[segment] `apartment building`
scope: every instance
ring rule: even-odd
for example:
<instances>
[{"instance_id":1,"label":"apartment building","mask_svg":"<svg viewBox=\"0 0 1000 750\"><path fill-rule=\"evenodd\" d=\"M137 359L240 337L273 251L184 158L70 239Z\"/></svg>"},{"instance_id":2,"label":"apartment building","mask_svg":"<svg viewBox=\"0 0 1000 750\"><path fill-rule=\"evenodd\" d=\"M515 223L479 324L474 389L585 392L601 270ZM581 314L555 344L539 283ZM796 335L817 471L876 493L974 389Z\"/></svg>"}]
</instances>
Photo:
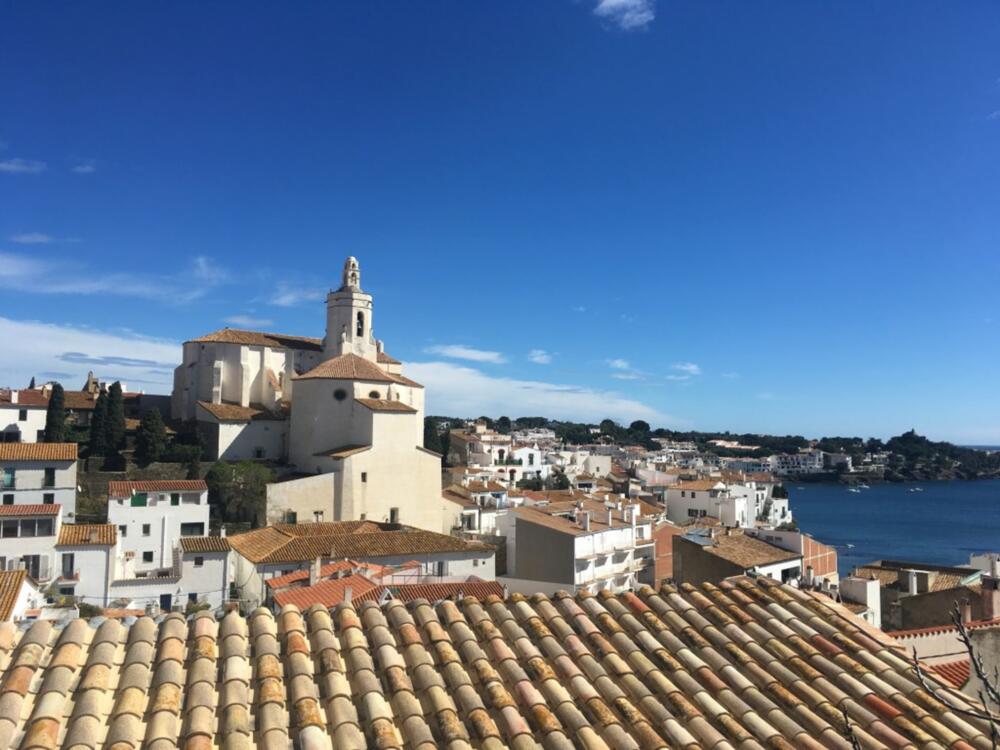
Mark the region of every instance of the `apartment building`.
<instances>
[{"instance_id":1,"label":"apartment building","mask_svg":"<svg viewBox=\"0 0 1000 750\"><path fill-rule=\"evenodd\" d=\"M0 390L0 442L42 442L44 438L48 399L40 390L13 390Z\"/></svg>"},{"instance_id":2,"label":"apartment building","mask_svg":"<svg viewBox=\"0 0 1000 750\"><path fill-rule=\"evenodd\" d=\"M136 571L174 568L174 552L183 537L204 537L209 531L208 487L203 480L158 480L153 481L114 481L109 483L108 498L108 522L116 527L121 540L121 547L126 559L132 560Z\"/></svg>"},{"instance_id":3,"label":"apartment building","mask_svg":"<svg viewBox=\"0 0 1000 750\"><path fill-rule=\"evenodd\" d=\"M3 505L62 505L66 522L71 522L75 517L77 485L77 443L0 443L0 499Z\"/></svg>"},{"instance_id":4,"label":"apartment building","mask_svg":"<svg viewBox=\"0 0 1000 750\"><path fill-rule=\"evenodd\" d=\"M753 499L747 494L733 494L726 482L712 478L679 483L666 489L666 506L668 519L676 524L681 525L705 517L717 518L725 527L746 527L752 525L754 520L752 513Z\"/></svg>"}]
</instances>

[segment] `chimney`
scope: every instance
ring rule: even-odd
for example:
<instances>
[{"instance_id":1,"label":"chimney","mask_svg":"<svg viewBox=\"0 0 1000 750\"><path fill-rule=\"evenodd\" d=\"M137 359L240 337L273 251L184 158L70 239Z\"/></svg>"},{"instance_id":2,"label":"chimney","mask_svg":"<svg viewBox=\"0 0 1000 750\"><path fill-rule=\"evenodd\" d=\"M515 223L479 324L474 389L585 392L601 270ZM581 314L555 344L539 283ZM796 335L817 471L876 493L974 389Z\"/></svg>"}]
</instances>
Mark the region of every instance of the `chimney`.
<instances>
[{"instance_id":1,"label":"chimney","mask_svg":"<svg viewBox=\"0 0 1000 750\"><path fill-rule=\"evenodd\" d=\"M590 530L590 511L582 511L582 525L585 532Z\"/></svg>"},{"instance_id":2,"label":"chimney","mask_svg":"<svg viewBox=\"0 0 1000 750\"><path fill-rule=\"evenodd\" d=\"M991 563L991 574L982 576L981 580L982 586L982 607L983 611L982 615L983 619L990 620L1000 617L1000 575L998 575L1000 566L995 559Z\"/></svg>"},{"instance_id":3,"label":"chimney","mask_svg":"<svg viewBox=\"0 0 1000 750\"><path fill-rule=\"evenodd\" d=\"M613 524L613 511L610 507L607 510L607 524L610 528Z\"/></svg>"},{"instance_id":4,"label":"chimney","mask_svg":"<svg viewBox=\"0 0 1000 750\"><path fill-rule=\"evenodd\" d=\"M15 389L10 390L11 404L15 404L19 403L18 401L19 391Z\"/></svg>"},{"instance_id":5,"label":"chimney","mask_svg":"<svg viewBox=\"0 0 1000 750\"><path fill-rule=\"evenodd\" d=\"M346 604L350 604L352 600L352 587L349 585L345 587L344 592L343 602Z\"/></svg>"},{"instance_id":6,"label":"chimney","mask_svg":"<svg viewBox=\"0 0 1000 750\"><path fill-rule=\"evenodd\" d=\"M311 562L309 571L308 582L308 586L313 586L319 581L321 568L321 558L319 556Z\"/></svg>"},{"instance_id":7,"label":"chimney","mask_svg":"<svg viewBox=\"0 0 1000 750\"><path fill-rule=\"evenodd\" d=\"M227 533L225 525L222 525L221 528L220 533L220 537L225 538L227 535Z\"/></svg>"},{"instance_id":8,"label":"chimney","mask_svg":"<svg viewBox=\"0 0 1000 750\"><path fill-rule=\"evenodd\" d=\"M960 604L961 612L961 621L964 623L968 623L972 621L972 607L970 601L967 599L963 599Z\"/></svg>"}]
</instances>

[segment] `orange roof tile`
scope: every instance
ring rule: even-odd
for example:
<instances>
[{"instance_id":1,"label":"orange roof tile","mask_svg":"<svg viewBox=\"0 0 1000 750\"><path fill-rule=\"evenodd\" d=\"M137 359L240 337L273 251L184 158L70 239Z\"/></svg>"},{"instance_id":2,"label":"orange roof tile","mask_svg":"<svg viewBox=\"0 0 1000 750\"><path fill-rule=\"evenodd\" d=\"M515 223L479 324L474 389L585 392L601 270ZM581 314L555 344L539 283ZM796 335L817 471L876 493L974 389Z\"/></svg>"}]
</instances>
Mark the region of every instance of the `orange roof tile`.
<instances>
[{"instance_id":1,"label":"orange roof tile","mask_svg":"<svg viewBox=\"0 0 1000 750\"><path fill-rule=\"evenodd\" d=\"M56 546L114 546L117 542L117 526L110 524L64 524L61 528Z\"/></svg>"},{"instance_id":2,"label":"orange roof tile","mask_svg":"<svg viewBox=\"0 0 1000 750\"><path fill-rule=\"evenodd\" d=\"M240 405L227 403L213 403L205 401L198 401L198 405L221 422L246 422L254 420L270 420L279 421L287 418L286 413L279 411L269 411L262 408L253 406L245 407Z\"/></svg>"},{"instance_id":3,"label":"orange roof tile","mask_svg":"<svg viewBox=\"0 0 1000 750\"><path fill-rule=\"evenodd\" d=\"M228 328L224 328L191 340L192 343L229 343L253 346L262 346L313 351L323 351L323 340L319 338L305 337Z\"/></svg>"},{"instance_id":4,"label":"orange roof tile","mask_svg":"<svg viewBox=\"0 0 1000 750\"><path fill-rule=\"evenodd\" d=\"M323 378L331 379L358 380L372 382L401 383L400 378L388 372L369 360L352 353L346 353L324 361L308 372L293 377L298 380Z\"/></svg>"},{"instance_id":5,"label":"orange roof tile","mask_svg":"<svg viewBox=\"0 0 1000 750\"><path fill-rule=\"evenodd\" d=\"M968 656L954 661L934 664L931 668L943 676L955 687L961 689L969 681L971 673L971 663Z\"/></svg>"},{"instance_id":6,"label":"orange roof tile","mask_svg":"<svg viewBox=\"0 0 1000 750\"><path fill-rule=\"evenodd\" d=\"M154 480L110 481L108 494L109 498L129 498L133 493L156 492L200 492L207 491L208 487L204 480L196 480L178 479L176 480Z\"/></svg>"},{"instance_id":7,"label":"orange roof tile","mask_svg":"<svg viewBox=\"0 0 1000 750\"><path fill-rule=\"evenodd\" d=\"M58 504L13 504L0 506L0 516L40 516L57 515L60 513L62 506Z\"/></svg>"},{"instance_id":8,"label":"orange roof tile","mask_svg":"<svg viewBox=\"0 0 1000 750\"><path fill-rule=\"evenodd\" d=\"M320 581L311 586L294 588L274 593L274 601L279 606L293 605L304 609L316 604L329 608L342 604L348 587L352 589L352 602L359 602L377 598L382 587L363 575L356 574L344 577Z\"/></svg>"},{"instance_id":9,"label":"orange roof tile","mask_svg":"<svg viewBox=\"0 0 1000 750\"><path fill-rule=\"evenodd\" d=\"M413 414L417 413L417 410L399 401L383 399L371 399L363 398L361 399L356 399L356 402L376 412L395 412Z\"/></svg>"},{"instance_id":10,"label":"orange roof tile","mask_svg":"<svg viewBox=\"0 0 1000 750\"><path fill-rule=\"evenodd\" d=\"M74 443L0 443L0 461L76 461L78 454L78 445Z\"/></svg>"},{"instance_id":11,"label":"orange roof tile","mask_svg":"<svg viewBox=\"0 0 1000 750\"><path fill-rule=\"evenodd\" d=\"M216 536L207 536L205 537L181 537L180 542L180 546L185 553L202 553L227 552L231 549L228 538Z\"/></svg>"},{"instance_id":12,"label":"orange roof tile","mask_svg":"<svg viewBox=\"0 0 1000 750\"><path fill-rule=\"evenodd\" d=\"M27 571L23 570L8 570L0 571L0 622L6 622L10 620L21 589L27 579Z\"/></svg>"}]
</instances>

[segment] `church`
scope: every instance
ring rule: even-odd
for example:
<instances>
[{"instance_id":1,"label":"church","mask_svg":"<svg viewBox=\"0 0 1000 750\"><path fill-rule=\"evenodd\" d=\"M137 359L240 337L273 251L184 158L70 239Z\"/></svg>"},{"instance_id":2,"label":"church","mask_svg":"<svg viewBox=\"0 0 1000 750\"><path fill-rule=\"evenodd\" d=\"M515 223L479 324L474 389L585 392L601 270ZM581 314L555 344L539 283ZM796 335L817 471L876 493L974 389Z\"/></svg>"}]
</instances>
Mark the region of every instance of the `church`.
<instances>
[{"instance_id":1,"label":"church","mask_svg":"<svg viewBox=\"0 0 1000 750\"><path fill-rule=\"evenodd\" d=\"M296 470L268 487L267 507L268 523L361 520L400 523L439 532L449 530L441 494L441 457L423 448L424 388L403 375L401 363L387 354L373 333L373 299L361 287L359 262L351 256L345 261L341 286L327 296L326 336L320 339L225 328L184 343L182 364L175 369L170 413L177 420L195 420L211 458L226 460L260 459L289 465Z\"/></svg>"}]
</instances>

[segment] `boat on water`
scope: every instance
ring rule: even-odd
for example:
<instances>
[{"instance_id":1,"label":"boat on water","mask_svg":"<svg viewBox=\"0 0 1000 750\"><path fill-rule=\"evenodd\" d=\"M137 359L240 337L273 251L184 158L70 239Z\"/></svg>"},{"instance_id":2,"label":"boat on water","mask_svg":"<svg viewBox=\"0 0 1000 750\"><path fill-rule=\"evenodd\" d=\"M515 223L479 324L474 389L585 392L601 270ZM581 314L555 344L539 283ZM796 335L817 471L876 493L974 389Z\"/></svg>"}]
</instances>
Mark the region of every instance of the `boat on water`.
<instances>
[{"instance_id":1,"label":"boat on water","mask_svg":"<svg viewBox=\"0 0 1000 750\"><path fill-rule=\"evenodd\" d=\"M862 484L857 485L858 488L864 490L870 489L870 486L865 483L860 483Z\"/></svg>"},{"instance_id":2,"label":"boat on water","mask_svg":"<svg viewBox=\"0 0 1000 750\"><path fill-rule=\"evenodd\" d=\"M847 489L848 492L855 493L860 493L861 491L859 488L855 487L851 487Z\"/></svg>"},{"instance_id":3,"label":"boat on water","mask_svg":"<svg viewBox=\"0 0 1000 750\"><path fill-rule=\"evenodd\" d=\"M846 546L847 548L852 549L856 546L852 543L847 543Z\"/></svg>"},{"instance_id":4,"label":"boat on water","mask_svg":"<svg viewBox=\"0 0 1000 750\"><path fill-rule=\"evenodd\" d=\"M924 492L923 488L919 487L913 487L908 489L908 492L912 493L919 492Z\"/></svg>"}]
</instances>

